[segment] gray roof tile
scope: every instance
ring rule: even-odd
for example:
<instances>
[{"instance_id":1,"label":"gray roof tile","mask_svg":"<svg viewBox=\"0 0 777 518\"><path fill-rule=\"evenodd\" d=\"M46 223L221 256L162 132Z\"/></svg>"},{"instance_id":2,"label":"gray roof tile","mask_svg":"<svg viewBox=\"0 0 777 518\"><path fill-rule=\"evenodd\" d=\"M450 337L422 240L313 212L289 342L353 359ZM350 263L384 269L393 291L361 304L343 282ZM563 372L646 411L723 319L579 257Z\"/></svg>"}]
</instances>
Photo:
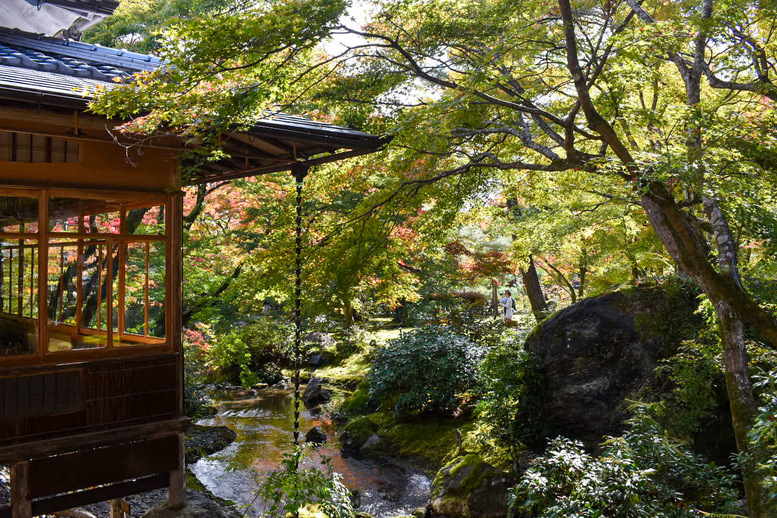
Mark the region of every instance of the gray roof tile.
<instances>
[{"instance_id":1,"label":"gray roof tile","mask_svg":"<svg viewBox=\"0 0 777 518\"><path fill-rule=\"evenodd\" d=\"M114 49L91 44L36 35L0 27L0 98L19 100L23 99L69 107L85 108L89 98L88 92L97 86L113 86L117 80L129 80L135 72L154 70L163 64L159 58L118 49ZM294 140L313 138L329 147L375 147L381 140L374 136L352 129L319 122L303 117L274 112L258 122L249 134L270 134Z\"/></svg>"}]
</instances>

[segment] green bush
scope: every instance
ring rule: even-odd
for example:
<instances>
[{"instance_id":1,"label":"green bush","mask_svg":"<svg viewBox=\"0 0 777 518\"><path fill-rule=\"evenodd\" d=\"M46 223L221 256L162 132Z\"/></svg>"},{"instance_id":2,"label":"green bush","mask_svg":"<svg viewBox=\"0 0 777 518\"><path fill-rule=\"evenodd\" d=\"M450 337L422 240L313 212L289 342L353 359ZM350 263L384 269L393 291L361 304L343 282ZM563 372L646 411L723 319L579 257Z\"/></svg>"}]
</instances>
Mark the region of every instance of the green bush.
<instances>
[{"instance_id":1,"label":"green bush","mask_svg":"<svg viewBox=\"0 0 777 518\"><path fill-rule=\"evenodd\" d=\"M258 371L264 364L273 363L283 366L291 364L294 339L294 330L292 325L279 319L273 318L262 318L257 321L246 326L241 330L242 338L250 352L250 365L253 371Z\"/></svg>"},{"instance_id":2,"label":"green bush","mask_svg":"<svg viewBox=\"0 0 777 518\"><path fill-rule=\"evenodd\" d=\"M477 407L479 422L485 427L487 435L496 441L497 445L507 450L516 464L518 460L518 455L524 445L534 448L543 447L550 430L549 425L543 416L542 408L543 394L543 379L540 360L527 352L521 347L521 341L490 350L480 366L480 376L482 387L479 392L480 400Z\"/></svg>"},{"instance_id":3,"label":"green bush","mask_svg":"<svg viewBox=\"0 0 777 518\"><path fill-rule=\"evenodd\" d=\"M666 378L671 384L671 389L664 394L657 408L659 419L664 427L676 436L688 439L699 429L701 424L714 412L718 405L716 390L725 390L725 377L722 356L722 350L719 344L713 345L695 340L683 342L676 355L664 360L656 370L657 376Z\"/></svg>"},{"instance_id":4,"label":"green bush","mask_svg":"<svg viewBox=\"0 0 777 518\"><path fill-rule=\"evenodd\" d=\"M465 336L477 344L484 347L496 347L501 343L506 327L501 317L486 316L482 316L482 308L470 305L459 305L452 308L448 311L442 319L446 326L452 329L455 333Z\"/></svg>"},{"instance_id":5,"label":"green bush","mask_svg":"<svg viewBox=\"0 0 777 518\"><path fill-rule=\"evenodd\" d=\"M655 420L647 416L644 410L638 408L635 416L629 421L630 429L620 437L608 439L601 457L595 458L585 452L580 443L561 438L555 439L542 457L535 462L509 496L511 510L528 518L564 518L573 516L577 518L681 518L699 516L700 512L730 513L738 497L734 476L724 468L709 464L669 437Z\"/></svg>"},{"instance_id":6,"label":"green bush","mask_svg":"<svg viewBox=\"0 0 777 518\"><path fill-rule=\"evenodd\" d=\"M200 387L204 384L207 359L206 351L210 346L207 342L205 334L199 330L185 330L183 345L184 353L184 414L193 418L203 417L211 407Z\"/></svg>"},{"instance_id":7,"label":"green bush","mask_svg":"<svg viewBox=\"0 0 777 518\"><path fill-rule=\"evenodd\" d=\"M390 408L398 418L424 413L450 413L459 405L459 395L474 387L477 379L477 365L484 351L467 338L452 333L449 329L438 327L429 327L392 340L376 352L368 379L371 393L382 405Z\"/></svg>"},{"instance_id":8,"label":"green bush","mask_svg":"<svg viewBox=\"0 0 777 518\"><path fill-rule=\"evenodd\" d=\"M277 383L282 377L280 373L281 365L289 365L293 342L292 326L277 319L263 318L255 323L233 330L216 338L207 351L208 365L217 379L250 386L260 382L272 384Z\"/></svg>"},{"instance_id":9,"label":"green bush","mask_svg":"<svg viewBox=\"0 0 777 518\"><path fill-rule=\"evenodd\" d=\"M757 452L758 458L755 459L757 470L762 479L762 483L767 490L770 507L777 515L777 370L773 370L767 374L756 376L755 388L761 391L761 399L763 403L759 410L749 436L752 446L751 450Z\"/></svg>"},{"instance_id":10,"label":"green bush","mask_svg":"<svg viewBox=\"0 0 777 518\"><path fill-rule=\"evenodd\" d=\"M315 506L317 511L327 518L351 518L355 515L348 490L341 481L341 475L333 471L327 458L322 459L323 470L316 467L304 468L305 460L305 446L298 446L293 453L285 455L280 468L270 473L261 485L260 494L269 506L262 515L269 518L285 518L289 516L298 516L299 511L309 505Z\"/></svg>"},{"instance_id":11,"label":"green bush","mask_svg":"<svg viewBox=\"0 0 777 518\"><path fill-rule=\"evenodd\" d=\"M208 352L208 362L217 379L233 382L244 381L246 385L249 385L251 375L250 364L251 355L247 345L242 338L242 332L239 330L233 330L227 334L217 337L213 342Z\"/></svg>"}]
</instances>

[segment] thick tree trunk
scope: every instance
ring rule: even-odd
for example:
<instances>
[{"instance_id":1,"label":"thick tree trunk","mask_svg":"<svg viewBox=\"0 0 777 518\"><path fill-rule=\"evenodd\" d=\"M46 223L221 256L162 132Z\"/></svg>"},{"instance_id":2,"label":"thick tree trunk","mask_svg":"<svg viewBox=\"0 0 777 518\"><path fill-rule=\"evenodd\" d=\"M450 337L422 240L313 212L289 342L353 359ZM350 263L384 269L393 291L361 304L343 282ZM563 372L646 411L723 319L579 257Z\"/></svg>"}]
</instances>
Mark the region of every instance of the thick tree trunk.
<instances>
[{"instance_id":1,"label":"thick tree trunk","mask_svg":"<svg viewBox=\"0 0 777 518\"><path fill-rule=\"evenodd\" d=\"M743 479L750 517L765 518L769 516L768 501L760 480L754 473L754 458L759 456L751 449L748 439L748 435L757 411L751 380L748 371L748 362L745 345L744 331L745 323L725 301L712 301L718 316L718 326L723 345L726 383L738 451L745 459L742 465Z\"/></svg>"},{"instance_id":2,"label":"thick tree trunk","mask_svg":"<svg viewBox=\"0 0 777 518\"><path fill-rule=\"evenodd\" d=\"M749 375L744 335L745 324L752 324L773 346L777 346L777 326L773 317L754 302L741 285L737 264L736 248L725 217L714 200L704 199L704 208L718 252L718 272L709 260L709 251L698 233L682 213L672 197L661 184L652 184L642 201L652 225L669 253L678 264L694 281L710 299L716 311L724 352L724 359L727 388L738 450L743 454L750 452L747 436L756 412L756 404ZM753 469L753 462L745 462L741 466L751 518L766 518L770 516L765 491Z\"/></svg>"},{"instance_id":3,"label":"thick tree trunk","mask_svg":"<svg viewBox=\"0 0 777 518\"><path fill-rule=\"evenodd\" d=\"M533 314L538 322L545 318L547 311L547 306L532 256L529 256L529 265L528 269L521 268L520 271L525 290L531 306Z\"/></svg>"}]
</instances>

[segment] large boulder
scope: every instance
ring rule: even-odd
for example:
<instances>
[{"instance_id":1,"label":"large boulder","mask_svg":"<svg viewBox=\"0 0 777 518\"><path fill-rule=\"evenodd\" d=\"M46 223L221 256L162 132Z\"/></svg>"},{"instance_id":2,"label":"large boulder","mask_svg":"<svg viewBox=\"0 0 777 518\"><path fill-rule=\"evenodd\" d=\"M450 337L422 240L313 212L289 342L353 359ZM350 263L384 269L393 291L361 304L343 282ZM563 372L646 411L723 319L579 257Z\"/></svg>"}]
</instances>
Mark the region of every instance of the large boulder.
<instances>
[{"instance_id":1,"label":"large boulder","mask_svg":"<svg viewBox=\"0 0 777 518\"><path fill-rule=\"evenodd\" d=\"M507 493L512 484L507 475L484 461L476 455L470 454L455 459L442 468L436 475L432 485L430 507L435 514L445 517L476 518L504 518L507 514Z\"/></svg>"},{"instance_id":2,"label":"large boulder","mask_svg":"<svg viewBox=\"0 0 777 518\"><path fill-rule=\"evenodd\" d=\"M676 289L673 294L660 287L632 288L586 299L559 312L539 324L526 339L525 348L541 360L544 378L543 414L554 433L581 440L589 446L598 444L604 435L619 434L623 429L623 422L629 415L628 408L632 399L655 380L654 371L660 360L674 354L683 338L683 332L699 328L698 316L694 315L696 304L692 294Z\"/></svg>"}]
</instances>

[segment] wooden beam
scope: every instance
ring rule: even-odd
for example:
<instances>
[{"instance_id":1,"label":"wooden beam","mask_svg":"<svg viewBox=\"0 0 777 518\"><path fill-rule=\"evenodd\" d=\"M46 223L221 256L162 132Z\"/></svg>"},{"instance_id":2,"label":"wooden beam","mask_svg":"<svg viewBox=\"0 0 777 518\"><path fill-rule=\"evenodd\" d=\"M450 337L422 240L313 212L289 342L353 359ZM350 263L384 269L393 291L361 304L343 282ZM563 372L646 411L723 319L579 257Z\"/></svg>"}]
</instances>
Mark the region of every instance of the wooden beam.
<instances>
[{"instance_id":1,"label":"wooden beam","mask_svg":"<svg viewBox=\"0 0 777 518\"><path fill-rule=\"evenodd\" d=\"M30 495L29 473L31 464L27 461L12 463L10 474L11 494L11 518L32 518L32 509Z\"/></svg>"},{"instance_id":2,"label":"wooden beam","mask_svg":"<svg viewBox=\"0 0 777 518\"><path fill-rule=\"evenodd\" d=\"M162 473L168 473L179 468L178 448L179 434L159 438L125 443L94 449L84 449L73 453L33 459L29 463L29 499L39 499L105 484L117 483Z\"/></svg>"},{"instance_id":3,"label":"wooden beam","mask_svg":"<svg viewBox=\"0 0 777 518\"><path fill-rule=\"evenodd\" d=\"M178 419L154 422L115 429L89 433L25 443L23 448L18 445L7 446L0 448L0 464L11 464L33 458L45 457L73 451L83 448L92 448L141 439L150 439L162 437L175 433L184 433L191 421L187 416Z\"/></svg>"},{"instance_id":4,"label":"wooden beam","mask_svg":"<svg viewBox=\"0 0 777 518\"><path fill-rule=\"evenodd\" d=\"M182 509L185 505L185 442L184 433L178 435L177 453L178 459L178 468L169 472L169 498L168 500L170 509Z\"/></svg>"},{"instance_id":5,"label":"wooden beam","mask_svg":"<svg viewBox=\"0 0 777 518\"><path fill-rule=\"evenodd\" d=\"M123 497L166 487L168 475L163 474L142 478L137 480L95 488L33 501L32 509L36 516L44 514L50 514L58 511Z\"/></svg>"},{"instance_id":6,"label":"wooden beam","mask_svg":"<svg viewBox=\"0 0 777 518\"><path fill-rule=\"evenodd\" d=\"M257 176L277 172L291 170L292 167L299 164L308 167L314 166L363 155L371 151L356 149L335 154L323 156L303 161L289 161L288 163L260 168L232 172L232 173L218 175L214 180L222 181L253 176ZM201 179L194 183L203 183L211 180L211 177L206 179Z\"/></svg>"}]
</instances>

